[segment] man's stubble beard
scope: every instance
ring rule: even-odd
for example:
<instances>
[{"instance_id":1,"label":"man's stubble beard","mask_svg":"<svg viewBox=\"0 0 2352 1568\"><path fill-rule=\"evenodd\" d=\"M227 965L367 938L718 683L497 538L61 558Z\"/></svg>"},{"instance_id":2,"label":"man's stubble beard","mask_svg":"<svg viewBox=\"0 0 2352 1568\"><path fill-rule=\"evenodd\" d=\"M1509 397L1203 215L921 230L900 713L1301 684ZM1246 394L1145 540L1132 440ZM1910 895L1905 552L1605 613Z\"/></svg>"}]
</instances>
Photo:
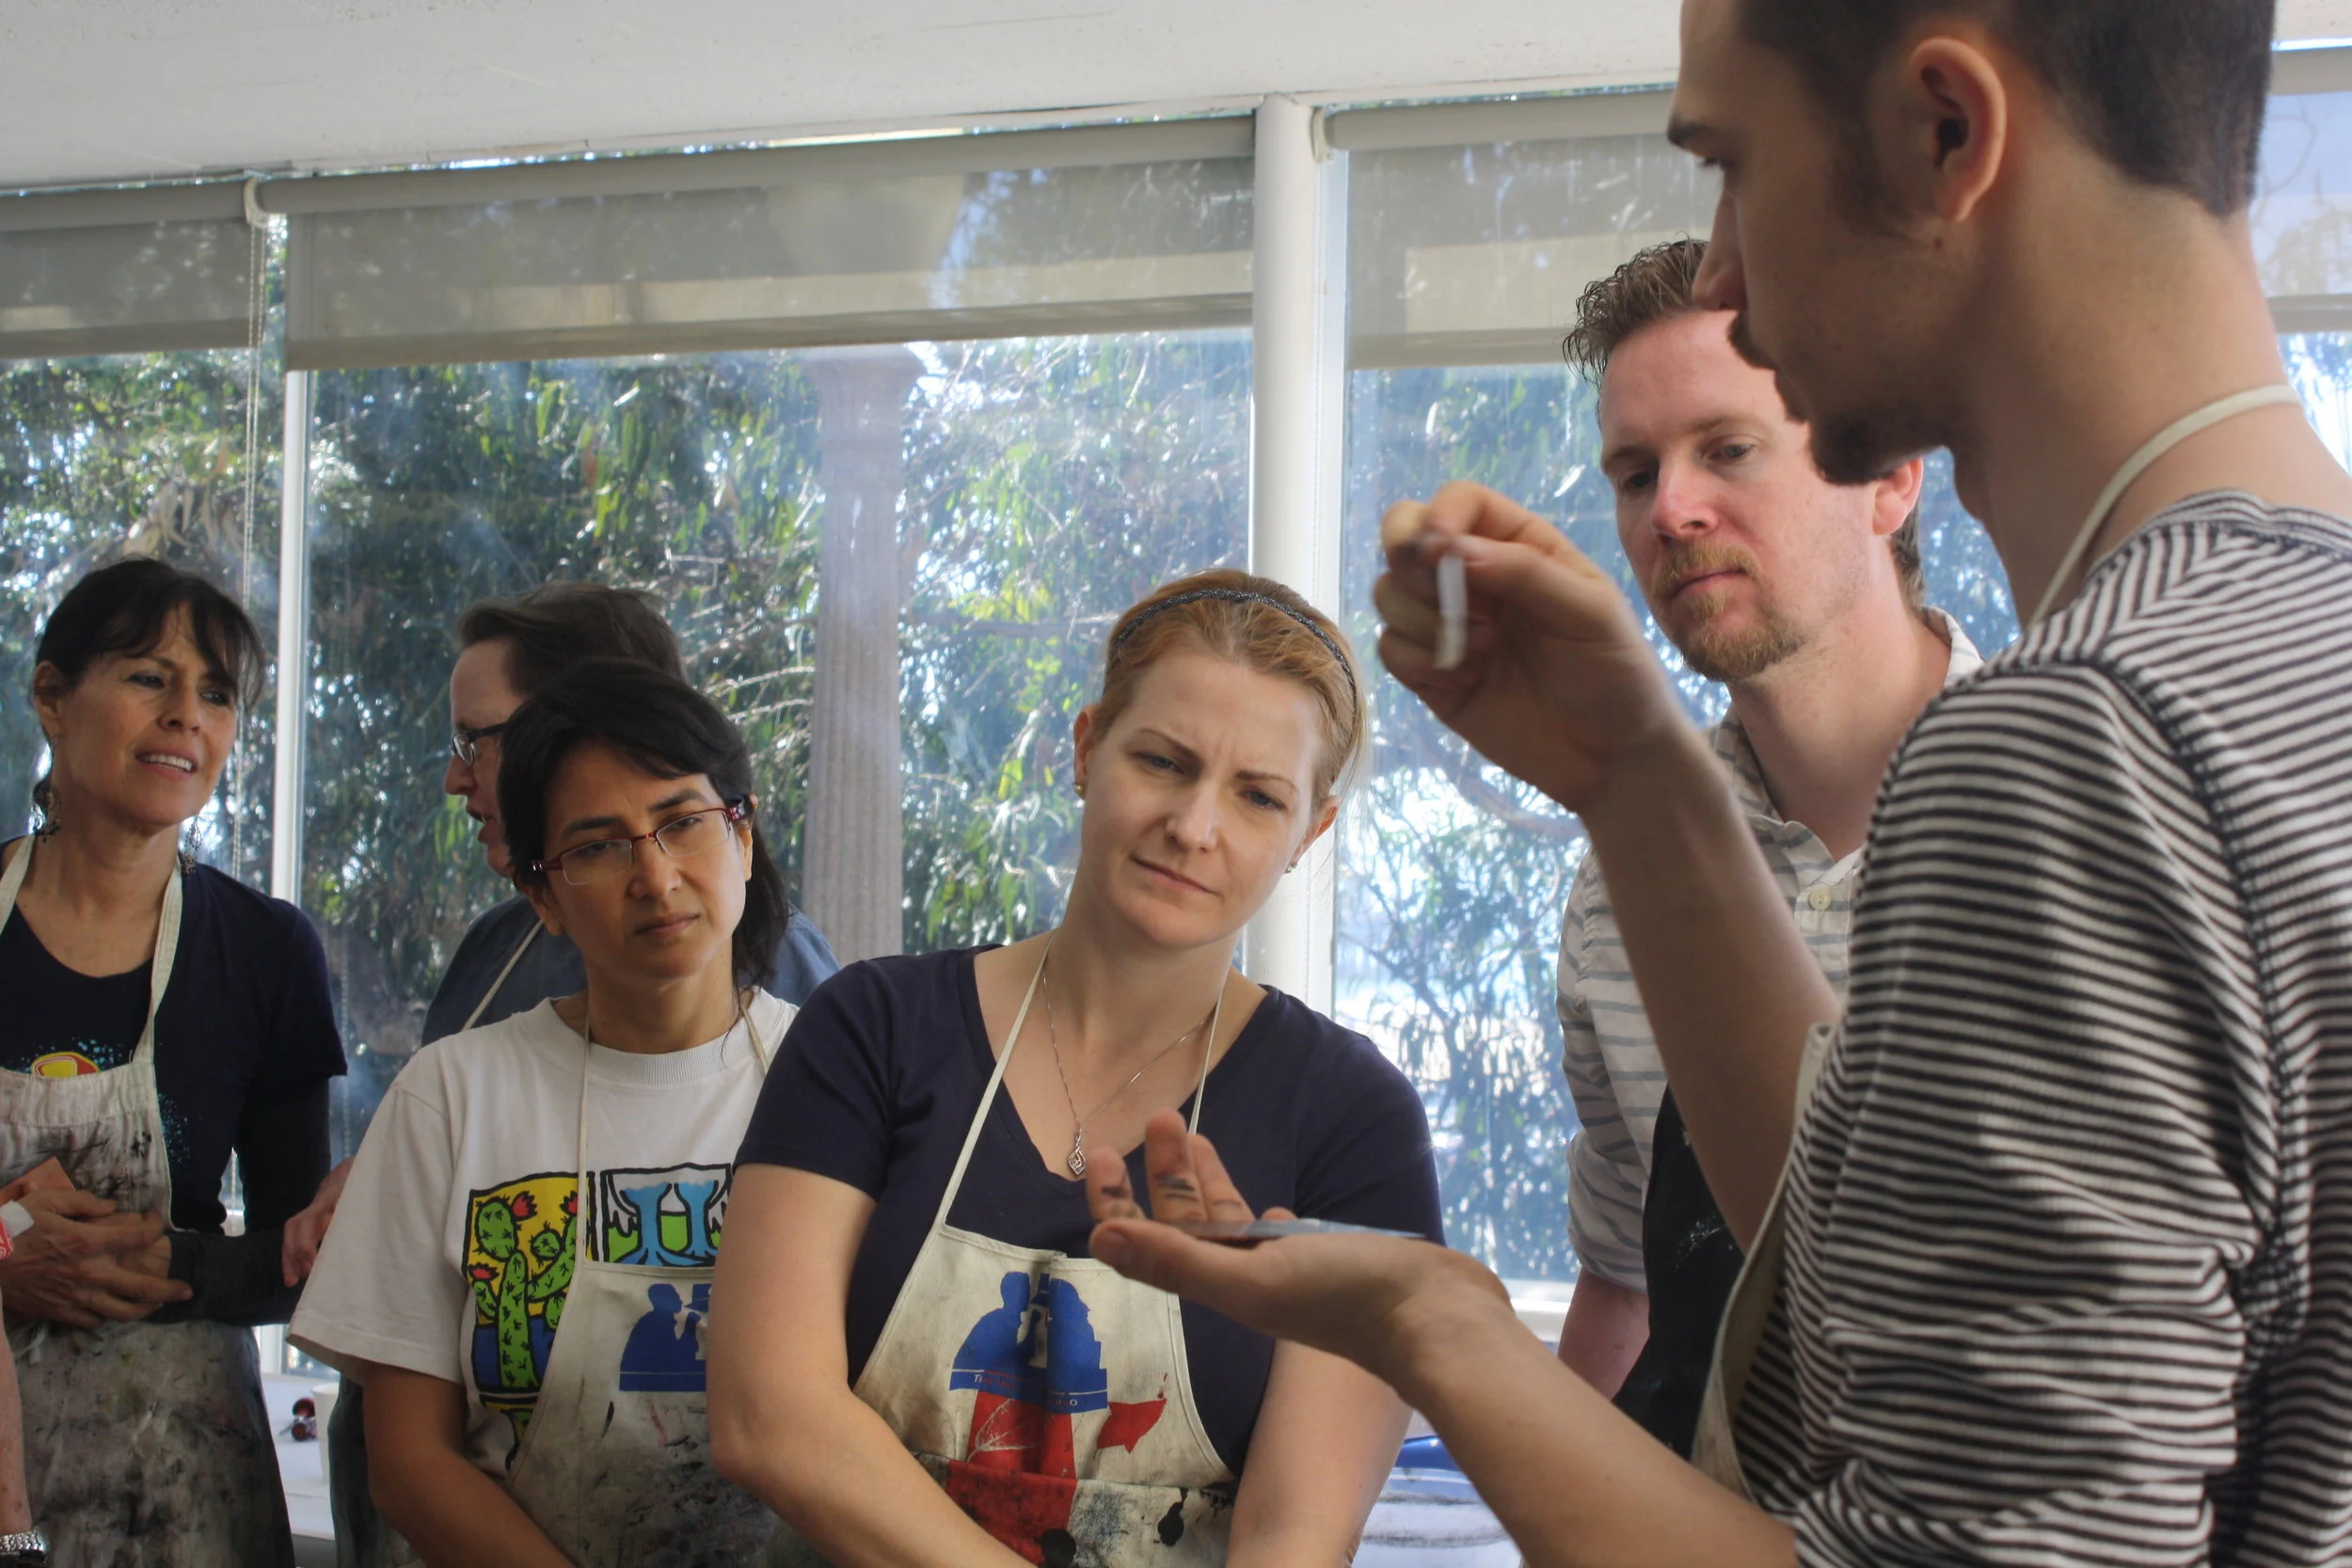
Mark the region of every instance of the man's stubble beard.
<instances>
[{"instance_id":1,"label":"man's stubble beard","mask_svg":"<svg viewBox=\"0 0 2352 1568\"><path fill-rule=\"evenodd\" d=\"M1734 350L1753 367L1772 372L1790 419L1807 424L1809 453L1817 468L1831 483L1843 486L1862 485L1883 479L1914 455L1936 444L1931 441L1908 439L1900 435L1894 420L1799 407L1778 365L1758 347L1753 336L1746 310L1737 313L1728 331ZM1918 423L1906 415L1900 422Z\"/></svg>"},{"instance_id":2,"label":"man's stubble beard","mask_svg":"<svg viewBox=\"0 0 2352 1568\"><path fill-rule=\"evenodd\" d=\"M1650 596L1653 616L1692 670L1708 679L1731 683L1752 680L1804 648L1807 638L1771 600L1755 558L1742 548L1708 542L1698 542L1679 547L1660 562ZM1696 578L1725 567L1740 572L1755 586L1758 624L1743 633L1720 627L1724 612L1720 607L1701 609L1690 631L1678 634L1665 606L1677 590Z\"/></svg>"},{"instance_id":3,"label":"man's stubble beard","mask_svg":"<svg viewBox=\"0 0 2352 1568\"><path fill-rule=\"evenodd\" d=\"M1763 612L1762 624L1744 633L1716 635L1716 627L1704 623L1686 638L1672 638L1689 668L1705 678L1733 685L1754 680L1804 649L1806 639L1768 607Z\"/></svg>"}]
</instances>

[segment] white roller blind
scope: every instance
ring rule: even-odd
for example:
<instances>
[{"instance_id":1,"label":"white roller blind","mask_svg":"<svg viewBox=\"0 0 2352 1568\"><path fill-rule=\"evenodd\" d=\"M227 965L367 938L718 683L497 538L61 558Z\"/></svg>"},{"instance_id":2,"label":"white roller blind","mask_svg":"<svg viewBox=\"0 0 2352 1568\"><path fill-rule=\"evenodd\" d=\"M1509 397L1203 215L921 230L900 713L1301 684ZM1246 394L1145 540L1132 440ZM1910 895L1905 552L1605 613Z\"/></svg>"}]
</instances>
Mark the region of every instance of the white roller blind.
<instances>
[{"instance_id":1,"label":"white roller blind","mask_svg":"<svg viewBox=\"0 0 2352 1568\"><path fill-rule=\"evenodd\" d=\"M1224 118L1141 126L925 138L763 151L603 159L542 166L290 182L269 188L269 205L289 214L288 360L296 370L527 357L578 356L1242 325L1249 319L1250 121Z\"/></svg>"},{"instance_id":2,"label":"white roller blind","mask_svg":"<svg viewBox=\"0 0 2352 1568\"><path fill-rule=\"evenodd\" d=\"M239 184L215 184L108 192L0 198L0 359L238 346L246 343L250 243Z\"/></svg>"},{"instance_id":3,"label":"white roller blind","mask_svg":"<svg viewBox=\"0 0 2352 1568\"><path fill-rule=\"evenodd\" d=\"M1329 140L1351 154L1350 360L1359 367L1554 362L1582 288L1647 245L1683 234L1703 237L1710 230L1718 182L1662 138L1672 93L1661 90L1356 111L1331 117ZM2264 284L2281 331L2352 331L2352 48L2280 55L2251 219Z\"/></svg>"},{"instance_id":4,"label":"white roller blind","mask_svg":"<svg viewBox=\"0 0 2352 1568\"><path fill-rule=\"evenodd\" d=\"M1662 136L1671 93L1643 91L1508 103L1357 111L1332 117L1330 140L1350 152L1350 362L1359 368L1555 361L1581 289L1648 245L1685 234L1704 236L1711 226L1717 182Z\"/></svg>"}]
</instances>

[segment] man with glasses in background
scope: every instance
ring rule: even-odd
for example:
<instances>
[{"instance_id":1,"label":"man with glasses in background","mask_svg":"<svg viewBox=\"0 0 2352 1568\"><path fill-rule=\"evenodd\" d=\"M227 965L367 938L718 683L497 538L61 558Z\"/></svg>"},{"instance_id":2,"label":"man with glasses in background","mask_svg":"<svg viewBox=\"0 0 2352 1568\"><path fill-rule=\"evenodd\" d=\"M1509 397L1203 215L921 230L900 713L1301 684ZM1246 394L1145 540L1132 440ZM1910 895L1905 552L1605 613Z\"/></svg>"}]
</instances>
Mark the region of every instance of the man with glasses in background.
<instances>
[{"instance_id":1,"label":"man with glasses in background","mask_svg":"<svg viewBox=\"0 0 2352 1568\"><path fill-rule=\"evenodd\" d=\"M683 659L675 635L647 594L586 583L559 581L512 600L486 600L469 607L456 625L460 652L451 674L451 754L441 783L446 793L462 799L489 868L504 879L515 871L498 819L499 736L521 704L582 658L604 657L632 659L685 681ZM570 939L546 929L527 899L516 894L479 915L463 937L426 1011L421 1044L505 1019L585 988L583 961ZM327 1444L340 1568L371 1568L382 1559L385 1528L368 1495L360 1387L346 1382L329 1416ZM840 966L822 933L795 909L764 989L797 1006ZM330 1173L311 1205L286 1225L283 1264L289 1285L307 1277L330 1223L351 1164L347 1158Z\"/></svg>"}]
</instances>

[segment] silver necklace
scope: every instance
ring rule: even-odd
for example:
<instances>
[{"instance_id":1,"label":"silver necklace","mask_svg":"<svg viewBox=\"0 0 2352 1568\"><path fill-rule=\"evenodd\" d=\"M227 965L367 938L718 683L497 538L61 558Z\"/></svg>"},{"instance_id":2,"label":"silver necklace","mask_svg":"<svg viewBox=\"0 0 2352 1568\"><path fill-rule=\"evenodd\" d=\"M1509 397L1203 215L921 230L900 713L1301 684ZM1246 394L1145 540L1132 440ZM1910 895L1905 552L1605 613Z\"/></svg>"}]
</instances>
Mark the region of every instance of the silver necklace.
<instances>
[{"instance_id":1,"label":"silver necklace","mask_svg":"<svg viewBox=\"0 0 2352 1568\"><path fill-rule=\"evenodd\" d=\"M1216 1017L1215 1009L1199 1022L1189 1027L1145 1063L1114 1092L1083 1116L1079 1115L1058 1048L1057 1035L1049 992L1044 989L1041 975L1040 995L1044 1002L1049 1033L1049 1044L1065 1097L1075 1121L1072 1148L1064 1163L1073 1178L1083 1180L1089 1165L1084 1150L1084 1136L1087 1123L1124 1095L1150 1069Z\"/></svg>"}]
</instances>

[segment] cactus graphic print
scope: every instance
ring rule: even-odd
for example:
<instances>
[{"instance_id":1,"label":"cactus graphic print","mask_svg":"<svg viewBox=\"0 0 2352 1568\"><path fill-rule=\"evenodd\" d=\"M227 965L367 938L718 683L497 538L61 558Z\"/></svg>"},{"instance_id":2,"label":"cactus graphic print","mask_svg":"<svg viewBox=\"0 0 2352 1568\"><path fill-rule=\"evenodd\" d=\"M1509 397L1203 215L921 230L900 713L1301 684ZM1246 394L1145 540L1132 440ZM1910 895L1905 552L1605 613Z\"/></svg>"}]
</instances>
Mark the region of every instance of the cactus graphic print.
<instances>
[{"instance_id":1,"label":"cactus graphic print","mask_svg":"<svg viewBox=\"0 0 2352 1568\"><path fill-rule=\"evenodd\" d=\"M482 1404L512 1423L511 1443L519 1446L535 1406L576 1265L575 1227L581 1221L577 1175L567 1171L527 1175L469 1194L465 1215L465 1272L472 1292L471 1372ZM644 1267L696 1269L714 1265L729 1184L727 1165L688 1164L661 1169L591 1171L586 1242L589 1260ZM671 1311L690 1310L672 1290Z\"/></svg>"},{"instance_id":2,"label":"cactus graphic print","mask_svg":"<svg viewBox=\"0 0 2352 1568\"><path fill-rule=\"evenodd\" d=\"M502 1480L529 1458L561 1402L564 1377L591 1379L599 1392L698 1398L702 1391L709 1281L728 1209L729 1171L764 1079L763 1055L781 1040L794 1010L762 994L749 1007L757 1044L743 1030L686 1051L643 1055L591 1047L548 1005L425 1046L394 1081L370 1127L320 1260L289 1330L293 1341L328 1360L389 1364L459 1384L467 1394L466 1452L485 1473ZM611 1332L593 1367L567 1368L562 1342L594 1333L591 1281L610 1270L622 1277L628 1319Z\"/></svg>"}]
</instances>

